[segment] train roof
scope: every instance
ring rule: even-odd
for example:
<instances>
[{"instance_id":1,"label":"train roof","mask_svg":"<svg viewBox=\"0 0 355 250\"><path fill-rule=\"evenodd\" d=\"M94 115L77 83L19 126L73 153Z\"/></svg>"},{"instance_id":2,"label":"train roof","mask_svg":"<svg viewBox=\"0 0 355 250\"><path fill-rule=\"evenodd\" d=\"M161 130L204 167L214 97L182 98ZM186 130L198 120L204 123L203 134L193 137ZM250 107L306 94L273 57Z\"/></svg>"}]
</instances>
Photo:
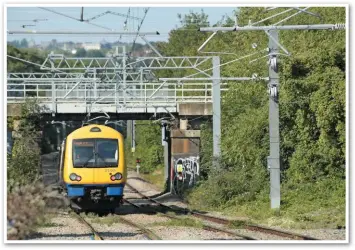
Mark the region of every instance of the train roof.
<instances>
[{"instance_id":1,"label":"train roof","mask_svg":"<svg viewBox=\"0 0 355 250\"><path fill-rule=\"evenodd\" d=\"M105 132L117 134L115 135L118 136L120 135L123 136L122 133L121 133L114 129L108 126L97 124L91 124L79 128L75 130L67 136L70 137L76 137L83 133L83 132L92 133L93 137L98 137L93 133L98 132Z\"/></svg>"}]
</instances>

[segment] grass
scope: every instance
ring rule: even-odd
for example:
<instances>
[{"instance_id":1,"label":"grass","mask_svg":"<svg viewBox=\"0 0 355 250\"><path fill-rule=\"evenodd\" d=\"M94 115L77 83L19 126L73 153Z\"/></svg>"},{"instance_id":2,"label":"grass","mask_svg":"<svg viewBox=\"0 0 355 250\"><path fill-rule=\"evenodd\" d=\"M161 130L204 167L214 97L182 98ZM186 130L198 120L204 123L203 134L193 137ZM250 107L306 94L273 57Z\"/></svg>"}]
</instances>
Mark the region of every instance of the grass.
<instances>
[{"instance_id":1,"label":"grass","mask_svg":"<svg viewBox=\"0 0 355 250\"><path fill-rule=\"evenodd\" d=\"M247 221L237 220L232 220L234 221L230 221L232 222L228 224L228 227L236 229L240 229L244 228L247 224L248 223Z\"/></svg>"},{"instance_id":2,"label":"grass","mask_svg":"<svg viewBox=\"0 0 355 250\"><path fill-rule=\"evenodd\" d=\"M309 183L301 185L290 186L282 185L281 202L281 207L279 211L270 210L269 190L267 189L256 195L254 199L248 200L243 200L237 196L233 197L227 204L222 202L218 205L211 205L207 199L196 199L196 197L203 197L209 190L196 188L193 192L193 196L188 199L194 209L208 211L217 211L229 216L242 217L247 217L250 223L263 224L269 226L277 226L287 229L305 229L328 228L337 229L344 228L346 224L345 215L345 181L339 180L324 179L314 183ZM237 227L242 225L233 225Z\"/></svg>"},{"instance_id":3,"label":"grass","mask_svg":"<svg viewBox=\"0 0 355 250\"><path fill-rule=\"evenodd\" d=\"M156 169L153 173L145 174L146 173L141 173L139 174L141 178L142 178L153 184L159 188L159 190L163 191L165 186L164 173L164 167L163 167Z\"/></svg>"}]
</instances>

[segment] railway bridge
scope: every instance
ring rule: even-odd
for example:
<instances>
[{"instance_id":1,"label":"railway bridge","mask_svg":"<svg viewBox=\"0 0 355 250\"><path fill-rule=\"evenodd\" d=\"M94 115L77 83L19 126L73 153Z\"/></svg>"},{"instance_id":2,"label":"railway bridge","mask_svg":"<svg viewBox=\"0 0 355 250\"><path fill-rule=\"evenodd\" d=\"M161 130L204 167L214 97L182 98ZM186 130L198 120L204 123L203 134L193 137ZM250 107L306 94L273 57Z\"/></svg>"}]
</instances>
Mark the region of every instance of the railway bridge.
<instances>
[{"instance_id":1,"label":"railway bridge","mask_svg":"<svg viewBox=\"0 0 355 250\"><path fill-rule=\"evenodd\" d=\"M223 91L227 90L227 80L251 80L248 78L226 79L220 78L220 57L154 57L128 58L124 50L122 55L116 54L111 57L99 58L68 58L63 55L50 54L40 66L42 72L30 73L7 72L7 116L18 116L21 111L22 103L29 99L35 99L41 108L42 116L52 129L56 126L58 144L68 133L65 123L71 121L101 122L113 123L124 120L130 121L129 132L132 136L132 149L135 145L133 121L154 119L162 124L162 142L166 167L165 176L167 180L172 180L177 163L189 164L197 167L187 182L190 186L195 181L198 174L199 144L200 133L198 123L205 118L213 117L214 156L218 158L220 154L220 142L221 132L220 128L221 116L220 98ZM189 120L197 124L196 129L187 129ZM176 129L170 129L169 124L172 120L180 126ZM12 56L14 60L26 61ZM167 75L171 77L158 77ZM180 75L185 77L175 77Z\"/></svg>"}]
</instances>

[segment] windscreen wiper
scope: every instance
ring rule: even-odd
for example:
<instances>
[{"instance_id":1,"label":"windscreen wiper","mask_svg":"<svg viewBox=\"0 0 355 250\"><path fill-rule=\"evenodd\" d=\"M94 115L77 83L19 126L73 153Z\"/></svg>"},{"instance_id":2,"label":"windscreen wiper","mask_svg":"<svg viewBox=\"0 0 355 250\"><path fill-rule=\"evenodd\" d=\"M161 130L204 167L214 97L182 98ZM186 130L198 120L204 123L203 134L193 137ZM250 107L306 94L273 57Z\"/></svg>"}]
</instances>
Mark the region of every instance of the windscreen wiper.
<instances>
[{"instance_id":1,"label":"windscreen wiper","mask_svg":"<svg viewBox=\"0 0 355 250\"><path fill-rule=\"evenodd\" d=\"M105 161L105 159L97 152L96 151L96 155L103 160L103 162L107 165L111 166L112 164Z\"/></svg>"},{"instance_id":2,"label":"windscreen wiper","mask_svg":"<svg viewBox=\"0 0 355 250\"><path fill-rule=\"evenodd\" d=\"M96 154L94 152L82 166L83 168L88 166L89 161L92 159L94 158L92 157Z\"/></svg>"}]
</instances>

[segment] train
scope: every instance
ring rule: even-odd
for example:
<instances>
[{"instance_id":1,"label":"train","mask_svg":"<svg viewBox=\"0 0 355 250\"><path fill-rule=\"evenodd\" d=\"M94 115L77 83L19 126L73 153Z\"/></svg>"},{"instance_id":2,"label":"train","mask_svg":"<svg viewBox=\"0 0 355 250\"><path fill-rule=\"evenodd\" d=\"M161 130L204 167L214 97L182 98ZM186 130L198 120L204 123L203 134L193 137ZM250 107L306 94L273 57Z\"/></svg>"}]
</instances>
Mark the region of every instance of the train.
<instances>
[{"instance_id":1,"label":"train","mask_svg":"<svg viewBox=\"0 0 355 250\"><path fill-rule=\"evenodd\" d=\"M59 152L59 170L58 181L70 202L70 207L77 212L92 211L114 213L115 209L122 203L124 187L127 180L127 169L125 161L124 144L124 138L122 134L110 127L97 124L90 124L77 129L68 135L62 142Z\"/></svg>"}]
</instances>

